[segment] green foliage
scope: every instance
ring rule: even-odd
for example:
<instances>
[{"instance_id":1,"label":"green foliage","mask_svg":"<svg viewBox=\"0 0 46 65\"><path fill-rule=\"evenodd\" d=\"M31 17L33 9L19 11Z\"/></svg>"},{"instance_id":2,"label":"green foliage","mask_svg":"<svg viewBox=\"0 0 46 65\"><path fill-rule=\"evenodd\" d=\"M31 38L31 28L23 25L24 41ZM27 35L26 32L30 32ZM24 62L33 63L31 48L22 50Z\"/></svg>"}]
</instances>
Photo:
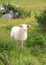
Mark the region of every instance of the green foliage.
<instances>
[{"instance_id":1,"label":"green foliage","mask_svg":"<svg viewBox=\"0 0 46 65\"><path fill-rule=\"evenodd\" d=\"M35 16L35 17L40 25L44 27L45 29L46 27L46 8L44 11L43 10L39 16Z\"/></svg>"},{"instance_id":2,"label":"green foliage","mask_svg":"<svg viewBox=\"0 0 46 65\"><path fill-rule=\"evenodd\" d=\"M18 12L20 18L21 17L30 17L31 15L31 10L25 10L25 8L23 8L17 7L9 3L10 4L6 4L2 5L5 7L7 13L8 12L11 10L13 10L14 13Z\"/></svg>"},{"instance_id":3,"label":"green foliage","mask_svg":"<svg viewBox=\"0 0 46 65\"><path fill-rule=\"evenodd\" d=\"M6 12L9 12L10 10L14 10L14 6L13 6L10 4L3 4L3 5L6 10Z\"/></svg>"}]
</instances>

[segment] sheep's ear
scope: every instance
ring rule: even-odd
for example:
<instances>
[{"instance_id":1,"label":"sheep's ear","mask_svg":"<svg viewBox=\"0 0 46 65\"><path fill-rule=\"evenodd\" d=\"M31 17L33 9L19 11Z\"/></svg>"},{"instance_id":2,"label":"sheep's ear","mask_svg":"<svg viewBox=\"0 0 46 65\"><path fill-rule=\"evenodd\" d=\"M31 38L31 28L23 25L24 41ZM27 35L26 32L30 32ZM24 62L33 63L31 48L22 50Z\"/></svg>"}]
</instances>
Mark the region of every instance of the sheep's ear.
<instances>
[{"instance_id":1,"label":"sheep's ear","mask_svg":"<svg viewBox=\"0 0 46 65\"><path fill-rule=\"evenodd\" d=\"M19 25L19 27L22 27L22 25Z\"/></svg>"},{"instance_id":2,"label":"sheep's ear","mask_svg":"<svg viewBox=\"0 0 46 65\"><path fill-rule=\"evenodd\" d=\"M28 24L27 27L28 27L32 26Z\"/></svg>"}]
</instances>

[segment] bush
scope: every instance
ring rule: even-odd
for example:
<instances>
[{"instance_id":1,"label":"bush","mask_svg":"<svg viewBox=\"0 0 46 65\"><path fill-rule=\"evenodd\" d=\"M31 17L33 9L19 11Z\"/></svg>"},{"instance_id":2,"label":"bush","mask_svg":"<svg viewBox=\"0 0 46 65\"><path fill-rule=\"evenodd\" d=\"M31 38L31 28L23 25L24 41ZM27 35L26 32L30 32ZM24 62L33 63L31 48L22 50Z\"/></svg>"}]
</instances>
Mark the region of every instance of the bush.
<instances>
[{"instance_id":1,"label":"bush","mask_svg":"<svg viewBox=\"0 0 46 65\"><path fill-rule=\"evenodd\" d=\"M14 6L13 6L10 4L3 4L4 7L7 13L8 12L11 10L14 10Z\"/></svg>"},{"instance_id":2,"label":"bush","mask_svg":"<svg viewBox=\"0 0 46 65\"><path fill-rule=\"evenodd\" d=\"M39 16L35 15L35 17L39 24L45 28L46 28L46 8L44 11L43 10Z\"/></svg>"},{"instance_id":3,"label":"bush","mask_svg":"<svg viewBox=\"0 0 46 65\"><path fill-rule=\"evenodd\" d=\"M14 13L18 12L19 16L18 14L18 17L30 17L31 15L31 10L27 10L24 8L17 7L11 4L7 4L9 5L5 4L3 5L5 8L7 13L8 12L11 10L13 10Z\"/></svg>"}]
</instances>

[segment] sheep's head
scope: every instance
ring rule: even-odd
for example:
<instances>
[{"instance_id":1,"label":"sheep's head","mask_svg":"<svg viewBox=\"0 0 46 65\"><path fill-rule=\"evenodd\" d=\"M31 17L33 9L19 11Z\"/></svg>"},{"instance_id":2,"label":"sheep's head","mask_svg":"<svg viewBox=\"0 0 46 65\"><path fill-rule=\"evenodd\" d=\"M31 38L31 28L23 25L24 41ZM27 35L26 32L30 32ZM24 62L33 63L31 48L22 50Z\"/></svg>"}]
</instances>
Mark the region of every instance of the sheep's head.
<instances>
[{"instance_id":1,"label":"sheep's head","mask_svg":"<svg viewBox=\"0 0 46 65\"><path fill-rule=\"evenodd\" d=\"M20 27L24 30L27 31L27 28L31 26L28 24L22 24L18 26Z\"/></svg>"}]
</instances>

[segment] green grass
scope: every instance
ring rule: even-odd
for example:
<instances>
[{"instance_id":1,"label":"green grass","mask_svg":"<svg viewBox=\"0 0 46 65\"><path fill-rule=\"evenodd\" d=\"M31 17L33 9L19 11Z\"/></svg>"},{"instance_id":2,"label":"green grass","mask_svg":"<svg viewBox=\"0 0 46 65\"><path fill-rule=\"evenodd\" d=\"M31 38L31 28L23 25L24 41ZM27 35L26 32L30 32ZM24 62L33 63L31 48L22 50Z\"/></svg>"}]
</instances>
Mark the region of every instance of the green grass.
<instances>
[{"instance_id":1,"label":"green grass","mask_svg":"<svg viewBox=\"0 0 46 65\"><path fill-rule=\"evenodd\" d=\"M20 7L30 9L39 9L40 7L40 9L44 7L46 7L46 0L0 0L0 4L3 3L9 3L7 2L14 4L12 5L18 4L19 6Z\"/></svg>"},{"instance_id":2,"label":"green grass","mask_svg":"<svg viewBox=\"0 0 46 65\"><path fill-rule=\"evenodd\" d=\"M4 20L4 19L0 19L0 53L2 53L4 49L4 46L5 46L5 48L8 51L9 60L11 60L12 63L13 63L13 65L43 65L46 64L46 49L44 45L46 44L46 39L45 39L46 35L45 35L45 30L43 28L39 27L38 23L32 18L23 19L23 20L22 19L16 19L16 20L13 19L12 20ZM14 40L10 38L10 30L11 30L11 27L15 25L19 25L19 24L26 23L26 24L30 24L32 26L28 29L28 38L26 42L24 42L24 48L23 49L20 47L20 42L18 42L19 43L19 45L16 42L14 42ZM38 45L37 44L34 44L35 43L35 40L34 39L40 35L44 38L43 42L44 41L43 45L40 46L38 42ZM26 46L26 44L29 44L30 46L28 47L28 46ZM3 65L3 63L0 61L1 62L1 65ZM34 43L32 43L34 41ZM40 31L38 32L38 31ZM36 40L37 41L37 40ZM36 42L37 43L37 42ZM31 44L31 45L30 44Z\"/></svg>"},{"instance_id":3,"label":"green grass","mask_svg":"<svg viewBox=\"0 0 46 65\"><path fill-rule=\"evenodd\" d=\"M31 17L30 18L20 19L7 19L9 20L5 19L7 20L3 19L0 18L0 57L4 51L4 49L7 50L8 57L10 61L11 61L13 65L46 65L46 30L42 27L40 27L38 23L34 18L34 14L36 13L40 14L38 13L40 8L41 10L45 8L43 7L46 7L46 0L0 0L0 3L4 3L8 2L12 3L16 4L14 3L19 4L20 7L22 8L31 9L32 10L31 15ZM21 45L20 42L15 42L10 36L11 27L15 25L18 25L23 23L28 24L32 25L31 26L28 30L28 39L24 42L24 46L23 50L20 46ZM0 58L0 65L4 65L4 64L1 60ZM18 43L20 44L17 44Z\"/></svg>"}]
</instances>

